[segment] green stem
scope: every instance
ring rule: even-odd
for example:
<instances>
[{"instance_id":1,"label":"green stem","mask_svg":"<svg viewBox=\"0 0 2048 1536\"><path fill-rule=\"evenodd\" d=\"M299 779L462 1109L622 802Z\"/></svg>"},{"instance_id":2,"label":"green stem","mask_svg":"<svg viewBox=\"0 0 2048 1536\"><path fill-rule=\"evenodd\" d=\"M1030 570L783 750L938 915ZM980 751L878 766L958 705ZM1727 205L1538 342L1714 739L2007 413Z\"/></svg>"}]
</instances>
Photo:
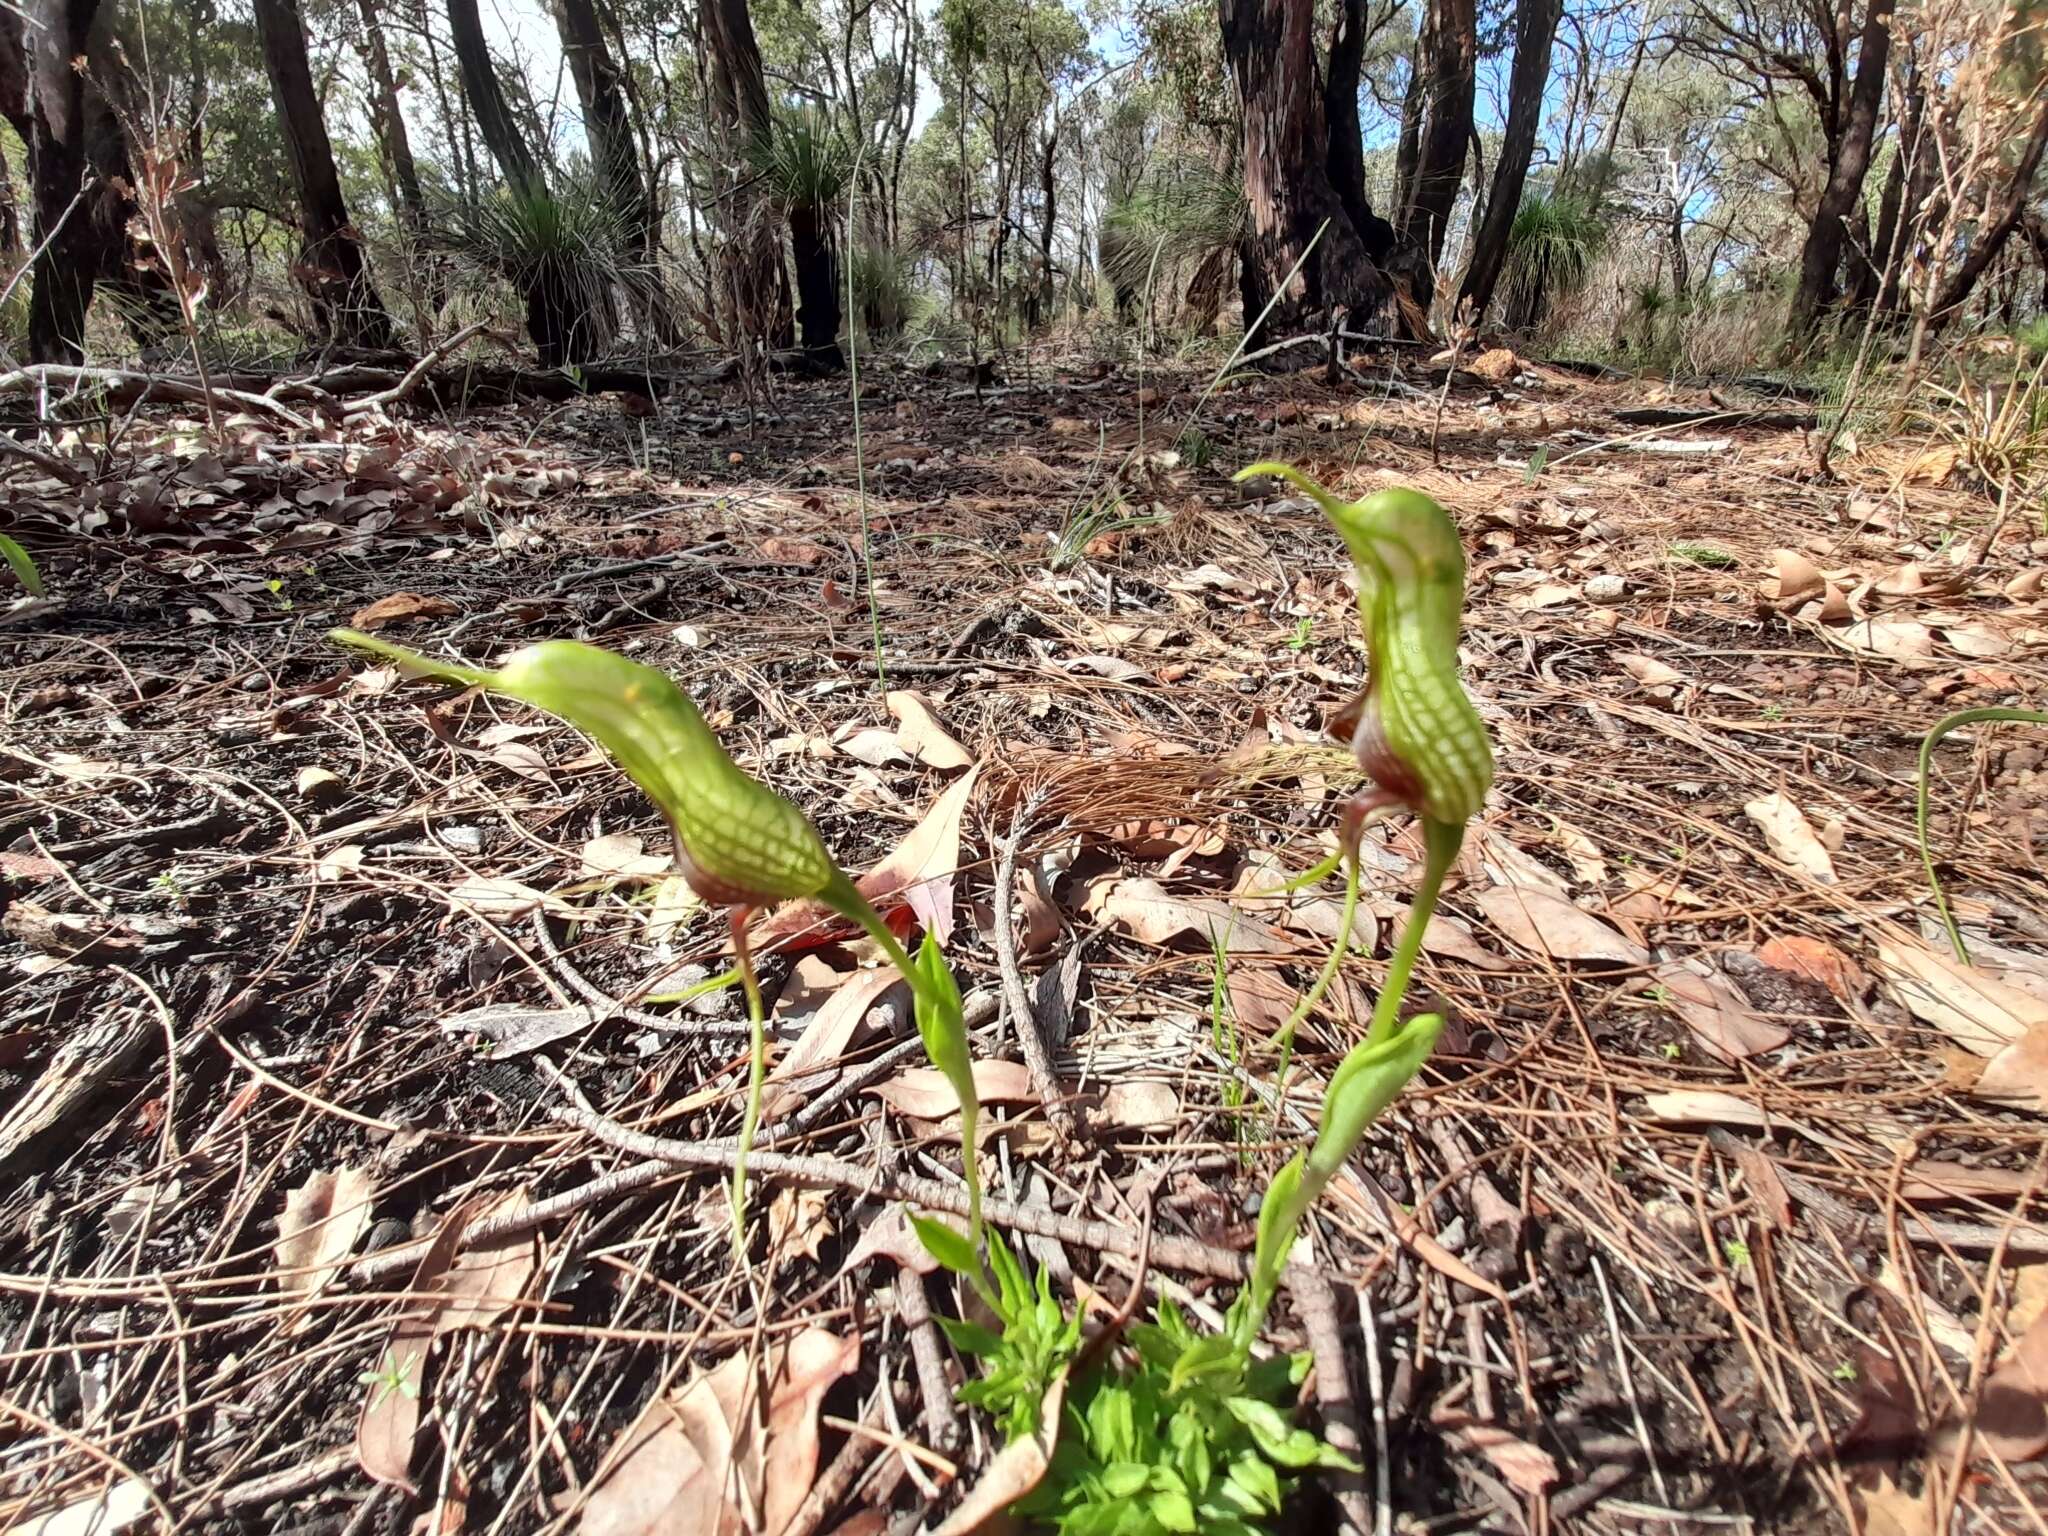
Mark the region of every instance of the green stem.
<instances>
[{"instance_id":1,"label":"green stem","mask_svg":"<svg viewBox=\"0 0 2048 1536\"><path fill-rule=\"evenodd\" d=\"M1295 1032L1317 1006L1333 981L1350 948L1353 923L1360 893L1360 862L1355 856L1346 861L1346 888L1341 910L1338 939L1312 987L1303 995L1279 1032L1279 1060L1276 1075L1273 1108L1273 1123L1277 1134L1279 1114L1286 1101L1287 1079L1290 1070Z\"/></svg>"},{"instance_id":2,"label":"green stem","mask_svg":"<svg viewBox=\"0 0 2048 1536\"><path fill-rule=\"evenodd\" d=\"M1433 914L1444 881L1462 844L1465 824L1423 820L1425 842L1425 863L1421 880L1391 959L1388 973L1377 1000L1366 1040L1369 1046L1392 1036L1429 920Z\"/></svg>"},{"instance_id":3,"label":"green stem","mask_svg":"<svg viewBox=\"0 0 2048 1536\"><path fill-rule=\"evenodd\" d=\"M1940 917L1958 961L1968 966L1971 961L1936 869L1929 838L1930 788L1933 749L1948 733L1970 724L1998 722L2048 724L2048 713L2003 707L1988 707L1961 711L1940 719L1924 736L1918 758L1916 825L1919 850Z\"/></svg>"},{"instance_id":4,"label":"green stem","mask_svg":"<svg viewBox=\"0 0 2048 1536\"><path fill-rule=\"evenodd\" d=\"M750 1035L750 1065L747 1097L735 1159L732 1187L734 1255L736 1264L744 1264L746 1248L745 1221L747 1164L760 1119L766 1066L765 1013L756 975L750 959L743 955L737 968L746 997Z\"/></svg>"},{"instance_id":5,"label":"green stem","mask_svg":"<svg viewBox=\"0 0 2048 1536\"><path fill-rule=\"evenodd\" d=\"M927 1009L944 1010L945 1000L934 996L930 986L885 921L849 881L841 881L838 888L828 889L821 898L841 915L856 923L873 939ZM977 1159L978 1102L970 1095L956 1092L962 1117L963 1175L969 1202L969 1241L979 1255L983 1235L982 1194Z\"/></svg>"},{"instance_id":6,"label":"green stem","mask_svg":"<svg viewBox=\"0 0 2048 1536\"><path fill-rule=\"evenodd\" d=\"M743 980L742 970L736 968L708 978L676 991L658 994L650 994L641 999L642 1003L667 1005L672 1004L683 1004L710 993L722 990Z\"/></svg>"}]
</instances>

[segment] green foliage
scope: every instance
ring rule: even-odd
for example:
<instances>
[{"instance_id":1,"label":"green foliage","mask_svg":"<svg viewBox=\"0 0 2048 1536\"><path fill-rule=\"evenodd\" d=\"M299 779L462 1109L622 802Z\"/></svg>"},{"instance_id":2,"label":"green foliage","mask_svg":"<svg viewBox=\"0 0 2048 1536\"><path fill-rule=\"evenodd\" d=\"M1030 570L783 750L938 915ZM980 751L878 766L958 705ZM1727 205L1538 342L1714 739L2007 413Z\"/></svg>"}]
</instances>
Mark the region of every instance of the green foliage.
<instances>
[{"instance_id":1,"label":"green foliage","mask_svg":"<svg viewBox=\"0 0 2048 1536\"><path fill-rule=\"evenodd\" d=\"M616 311L614 296L622 289L637 306L651 298L654 274L635 252L629 214L592 176L566 177L554 188L499 187L476 201L444 200L430 237L474 288L502 279L530 303L535 295L545 295L590 331L581 355L594 356L610 343Z\"/></svg>"},{"instance_id":2,"label":"green foliage","mask_svg":"<svg viewBox=\"0 0 2048 1536\"><path fill-rule=\"evenodd\" d=\"M823 210L834 208L846 194L855 169L855 153L835 130L825 113L815 108L801 108L778 113L767 140L754 146L750 158L772 201L779 208L805 207Z\"/></svg>"},{"instance_id":3,"label":"green foliage","mask_svg":"<svg viewBox=\"0 0 2048 1536\"><path fill-rule=\"evenodd\" d=\"M1512 312L1536 318L1547 300L1575 291L1584 281L1594 257L1605 240L1606 229L1594 205L1562 191L1532 191L1525 194L1510 228L1501 282Z\"/></svg>"},{"instance_id":4,"label":"green foliage","mask_svg":"<svg viewBox=\"0 0 2048 1536\"><path fill-rule=\"evenodd\" d=\"M45 589L34 560L16 540L6 535L0 535L0 557L12 571L22 586L30 595L38 597L45 595Z\"/></svg>"},{"instance_id":5,"label":"green foliage","mask_svg":"<svg viewBox=\"0 0 2048 1536\"><path fill-rule=\"evenodd\" d=\"M1105 482L1071 506L1056 540L1050 566L1056 572L1069 568L1081 560L1093 541L1113 534L1159 525L1168 519L1161 514L1132 512L1120 487L1113 482Z\"/></svg>"},{"instance_id":6,"label":"green foliage","mask_svg":"<svg viewBox=\"0 0 2048 1536\"><path fill-rule=\"evenodd\" d=\"M1740 562L1736 555L1717 546L1691 541L1677 541L1668 546L1667 552L1673 560L1709 569L1728 569L1736 567Z\"/></svg>"},{"instance_id":7,"label":"green foliage","mask_svg":"<svg viewBox=\"0 0 2048 1536\"><path fill-rule=\"evenodd\" d=\"M1080 1317L1068 1317L1051 1292L1049 1271L1041 1267L1033 1284L999 1234L990 1234L987 1246L989 1268L995 1280L992 1291L983 1281L976 1284L1000 1326L1000 1332L969 1321L944 1318L935 1319L958 1351L981 1362L981 1375L958 1389L960 1401L988 1410L1009 1442L1039 1432L1042 1399L1075 1356L1080 1336ZM915 1228L934 1257L941 1257L925 1222ZM959 1273L957 1263L941 1260Z\"/></svg>"},{"instance_id":8,"label":"green foliage","mask_svg":"<svg viewBox=\"0 0 2048 1536\"><path fill-rule=\"evenodd\" d=\"M1105 215L1100 238L1101 266L1113 283L1144 295L1155 273L1183 260L1198 262L1213 255L1234 253L1251 215L1241 178L1224 174L1198 159L1176 155L1154 162L1134 191Z\"/></svg>"},{"instance_id":9,"label":"green foliage","mask_svg":"<svg viewBox=\"0 0 2048 1536\"><path fill-rule=\"evenodd\" d=\"M1315 1435L1289 1422L1287 1410L1309 1364L1305 1354L1254 1362L1221 1337L1196 1332L1170 1298L1161 1301L1154 1324L1133 1326L1126 1337L1134 1356L1123 1369L1093 1369L1070 1390L1063 1409L1062 1431L1046 1479L1017 1506L1018 1513L1042 1520L1067 1536L1155 1536L1198 1531L1218 1536L1251 1536L1277 1518L1296 1475L1313 1467L1344 1468L1352 1465Z\"/></svg>"},{"instance_id":10,"label":"green foliage","mask_svg":"<svg viewBox=\"0 0 2048 1536\"><path fill-rule=\"evenodd\" d=\"M893 338L910 329L922 309L928 313L932 306L916 293L914 259L868 243L855 248L850 261L854 311L864 335L870 338Z\"/></svg>"}]
</instances>

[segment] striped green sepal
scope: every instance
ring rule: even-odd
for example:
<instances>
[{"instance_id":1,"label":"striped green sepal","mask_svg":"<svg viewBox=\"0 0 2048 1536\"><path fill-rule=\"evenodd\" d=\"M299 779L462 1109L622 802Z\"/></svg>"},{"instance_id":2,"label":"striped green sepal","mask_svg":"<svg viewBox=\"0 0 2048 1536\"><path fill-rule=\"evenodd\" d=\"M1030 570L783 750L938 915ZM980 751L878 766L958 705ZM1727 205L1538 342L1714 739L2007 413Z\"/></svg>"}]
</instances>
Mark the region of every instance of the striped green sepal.
<instances>
[{"instance_id":1,"label":"striped green sepal","mask_svg":"<svg viewBox=\"0 0 2048 1536\"><path fill-rule=\"evenodd\" d=\"M671 820L686 877L708 901L731 905L760 904L817 895L829 885L836 869L814 829L796 805L746 775L725 753L694 704L664 673L608 651L572 641L548 641L518 650L495 672L452 666L355 631L339 629L330 638L395 660L415 672L504 693L555 715L597 740Z\"/></svg>"},{"instance_id":2,"label":"striped green sepal","mask_svg":"<svg viewBox=\"0 0 2048 1536\"><path fill-rule=\"evenodd\" d=\"M1389 489L1347 505L1291 466L1266 461L1244 469L1236 479L1270 475L1287 481L1315 500L1345 540L1359 577L1359 608L1370 657L1370 674L1358 744L1363 763L1373 766L1367 743L1392 755L1404 772L1380 776L1403 781L1383 784L1414 799L1413 809L1431 820L1460 825L1479 812L1493 776L1493 757L1487 733L1459 678L1457 650L1464 594L1465 557L1457 529L1444 509L1429 497L1410 489Z\"/></svg>"}]
</instances>

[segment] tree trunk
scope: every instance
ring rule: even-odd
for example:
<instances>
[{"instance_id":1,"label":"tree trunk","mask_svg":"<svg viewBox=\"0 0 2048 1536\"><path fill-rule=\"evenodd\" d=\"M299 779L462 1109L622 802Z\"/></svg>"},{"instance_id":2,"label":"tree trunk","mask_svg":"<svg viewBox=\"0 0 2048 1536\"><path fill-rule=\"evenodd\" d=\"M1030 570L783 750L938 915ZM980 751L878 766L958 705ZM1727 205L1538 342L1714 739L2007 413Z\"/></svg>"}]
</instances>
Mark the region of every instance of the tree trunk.
<instances>
[{"instance_id":1,"label":"tree trunk","mask_svg":"<svg viewBox=\"0 0 2048 1536\"><path fill-rule=\"evenodd\" d=\"M294 273L309 298L316 323L322 334L349 345L377 348L390 345L393 330L365 263L361 238L349 218L308 61L298 0L254 0L255 20L302 215L300 254Z\"/></svg>"},{"instance_id":2,"label":"tree trunk","mask_svg":"<svg viewBox=\"0 0 2048 1536\"><path fill-rule=\"evenodd\" d=\"M2002 195L1986 207L1964 259L1947 280L1930 307L1929 322L1935 329L1944 326L1959 313L1982 274L1994 261L2026 213L2036 175L2048 145L2048 94L2038 98L2029 135Z\"/></svg>"},{"instance_id":3,"label":"tree trunk","mask_svg":"<svg viewBox=\"0 0 2048 1536\"><path fill-rule=\"evenodd\" d=\"M1404 92L1395 158L1392 207L1394 227L1405 237L1411 232L1423 124L1426 113L1428 60L1432 45L1430 32L1434 10L1424 10L1410 64L1410 78Z\"/></svg>"},{"instance_id":4,"label":"tree trunk","mask_svg":"<svg viewBox=\"0 0 2048 1536\"><path fill-rule=\"evenodd\" d=\"M838 338L842 312L842 273L837 233L828 211L812 205L793 205L788 214L798 306L796 317L803 349L811 367L830 372L845 366Z\"/></svg>"},{"instance_id":5,"label":"tree trunk","mask_svg":"<svg viewBox=\"0 0 2048 1536\"><path fill-rule=\"evenodd\" d=\"M1432 270L1441 259L1451 215L1457 197L1473 127L1477 48L1475 0L1432 0L1432 46L1426 86L1427 113L1421 134L1408 232L1427 253Z\"/></svg>"},{"instance_id":6,"label":"tree trunk","mask_svg":"<svg viewBox=\"0 0 2048 1536\"><path fill-rule=\"evenodd\" d=\"M1516 39L1503 141L1490 187L1484 217L1474 240L1473 253L1461 287L1461 305L1469 302L1474 319L1482 319L1491 300L1507 255L1509 237L1519 208L1540 125L1552 51L1563 8L1562 0L1517 0Z\"/></svg>"},{"instance_id":7,"label":"tree trunk","mask_svg":"<svg viewBox=\"0 0 2048 1536\"><path fill-rule=\"evenodd\" d=\"M622 78L601 30L592 0L555 0L555 13L564 56L577 91L591 156L609 204L632 232L634 249L644 258L652 257L655 240L653 204L641 166Z\"/></svg>"},{"instance_id":8,"label":"tree trunk","mask_svg":"<svg viewBox=\"0 0 2048 1536\"><path fill-rule=\"evenodd\" d=\"M615 61L592 0L555 0L555 13L565 58L578 93L591 154L605 193L606 202L623 225L639 269L627 286L650 333L670 344L681 334L659 269L660 243L658 206L648 177L644 173L624 76Z\"/></svg>"},{"instance_id":9,"label":"tree trunk","mask_svg":"<svg viewBox=\"0 0 2048 1536\"><path fill-rule=\"evenodd\" d=\"M1358 104L1365 39L1366 0L1342 0L1328 52L1324 107L1328 138L1327 169L1335 193L1356 228L1363 229L1371 216L1365 188L1362 136Z\"/></svg>"},{"instance_id":10,"label":"tree trunk","mask_svg":"<svg viewBox=\"0 0 2048 1536\"><path fill-rule=\"evenodd\" d=\"M505 180L520 196L543 196L547 193L537 160L510 107L490 57L476 0L445 0L463 90L476 123Z\"/></svg>"},{"instance_id":11,"label":"tree trunk","mask_svg":"<svg viewBox=\"0 0 2048 1536\"><path fill-rule=\"evenodd\" d=\"M1281 293L1273 313L1274 334L1287 335L1343 308L1362 318L1385 304L1393 289L1381 265L1391 250L1391 230L1380 222L1384 236L1357 229L1331 183L1328 167L1328 128L1316 75L1312 7L1307 0L1218 0L1224 54L1242 105L1244 174L1252 227L1242 285L1247 302L1245 322L1249 328L1258 317L1252 294Z\"/></svg>"},{"instance_id":12,"label":"tree trunk","mask_svg":"<svg viewBox=\"0 0 2048 1536\"><path fill-rule=\"evenodd\" d=\"M400 215L416 237L427 223L426 205L401 108L395 76L384 38L384 25L375 0L357 0L365 31L360 47L372 85L373 124L391 174Z\"/></svg>"},{"instance_id":13,"label":"tree trunk","mask_svg":"<svg viewBox=\"0 0 2048 1536\"><path fill-rule=\"evenodd\" d=\"M1795 346L1811 339L1825 310L1836 298L1836 280L1847 233L1847 218L1860 198L1885 91L1891 38L1892 0L1868 0L1869 8L1860 38L1857 71L1844 118L1830 134L1829 173L1801 252L1800 273L1787 320L1787 341Z\"/></svg>"},{"instance_id":14,"label":"tree trunk","mask_svg":"<svg viewBox=\"0 0 2048 1536\"><path fill-rule=\"evenodd\" d=\"M0 93L4 93L6 115L26 147L27 174L33 200L32 239L40 248L33 267L28 324L28 350L32 362L82 362L85 318L104 258L102 232L90 204L106 194L89 184L87 83L70 61L88 53L88 37L96 17L98 0L30 0L20 9L0 8Z\"/></svg>"},{"instance_id":15,"label":"tree trunk","mask_svg":"<svg viewBox=\"0 0 2048 1536\"><path fill-rule=\"evenodd\" d=\"M704 0L698 13L710 64L711 105L722 135L720 205L725 237L721 252L725 292L733 323L731 337L740 346L751 344L771 351L787 346L791 335L790 299L776 222L760 193L753 188L749 165L754 148L765 143L771 130L768 92L747 0Z\"/></svg>"}]
</instances>

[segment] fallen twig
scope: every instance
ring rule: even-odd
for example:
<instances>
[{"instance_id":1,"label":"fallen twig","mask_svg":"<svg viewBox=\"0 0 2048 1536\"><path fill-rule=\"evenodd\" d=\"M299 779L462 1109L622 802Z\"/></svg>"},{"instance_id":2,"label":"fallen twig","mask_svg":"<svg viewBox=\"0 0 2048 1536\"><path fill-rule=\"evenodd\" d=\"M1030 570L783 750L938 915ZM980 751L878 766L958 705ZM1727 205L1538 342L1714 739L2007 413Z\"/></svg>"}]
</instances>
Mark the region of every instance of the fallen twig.
<instances>
[{"instance_id":1,"label":"fallen twig","mask_svg":"<svg viewBox=\"0 0 2048 1536\"><path fill-rule=\"evenodd\" d=\"M994 938L1006 1010L1010 1016L1033 1084L1050 1125L1063 1142L1077 1141L1080 1131L1072 1108L1064 1096L1021 969L1013 924L1014 889L1018 852L1039 799L1035 798L1018 806L1009 836L999 844L999 859L993 894Z\"/></svg>"},{"instance_id":2,"label":"fallen twig","mask_svg":"<svg viewBox=\"0 0 2048 1536\"><path fill-rule=\"evenodd\" d=\"M488 322L476 322L453 333L422 355L394 385L370 395L349 402L344 410L350 419L373 412L408 397L416 390L436 364L469 341L480 335L487 335L509 349L517 351L516 344L494 330Z\"/></svg>"}]
</instances>

